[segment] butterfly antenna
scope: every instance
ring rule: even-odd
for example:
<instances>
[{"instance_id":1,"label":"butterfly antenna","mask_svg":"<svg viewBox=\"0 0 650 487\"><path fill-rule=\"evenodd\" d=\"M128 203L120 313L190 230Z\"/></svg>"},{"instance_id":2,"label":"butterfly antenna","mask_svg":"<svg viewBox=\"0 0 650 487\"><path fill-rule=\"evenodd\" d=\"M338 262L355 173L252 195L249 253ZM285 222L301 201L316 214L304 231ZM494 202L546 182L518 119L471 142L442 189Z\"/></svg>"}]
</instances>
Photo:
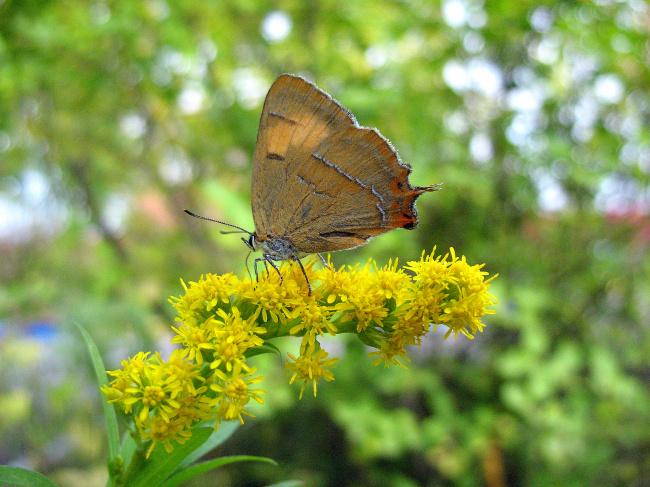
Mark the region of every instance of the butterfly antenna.
<instances>
[{"instance_id":1,"label":"butterfly antenna","mask_svg":"<svg viewBox=\"0 0 650 487\"><path fill-rule=\"evenodd\" d=\"M238 231L224 232L225 231L220 232L224 234L233 233L242 233L240 232L246 233L250 235L254 235L251 232L235 225L225 222L210 218L199 215L193 213L188 210L184 209L183 211L193 217L210 221L222 224L238 229Z\"/></svg>"}]
</instances>

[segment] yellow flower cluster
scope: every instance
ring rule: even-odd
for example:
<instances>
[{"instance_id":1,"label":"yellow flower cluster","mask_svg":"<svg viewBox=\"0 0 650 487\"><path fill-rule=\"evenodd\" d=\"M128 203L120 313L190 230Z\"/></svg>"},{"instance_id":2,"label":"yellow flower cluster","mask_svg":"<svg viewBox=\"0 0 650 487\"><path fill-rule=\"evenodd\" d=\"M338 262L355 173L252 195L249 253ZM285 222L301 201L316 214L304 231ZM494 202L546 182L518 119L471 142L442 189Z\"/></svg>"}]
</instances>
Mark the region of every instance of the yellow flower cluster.
<instances>
[{"instance_id":1,"label":"yellow flower cluster","mask_svg":"<svg viewBox=\"0 0 650 487\"><path fill-rule=\"evenodd\" d=\"M488 290L493 277L487 280L481 265L471 266L451 250L443 257L431 254L398 270L396 262L379 269L374 262L336 271L326 268L315 270L313 259L305 264L305 271L314 291L309 295L306 279L299 266L284 262L279 268L284 280L272 269L261 274L258 282L228 274L220 276L208 274L184 286L185 294L171 301L178 314L179 326L173 328L176 334L172 342L183 346L165 362L160 357L142 353L123 363L123 369L108 373L115 378L104 392L124 413L133 417L141 439L162 442L169 451L171 439L182 443L191 433L191 427L199 421L210 419L243 421L242 415L251 415L245 409L251 398L261 404L263 391L249 387L263 379L247 363L247 357L274 349L267 344L272 339L290 335L302 338L298 356L287 354L292 361L285 364L291 376L290 382L302 381L301 397L308 383L312 383L315 396L319 379L330 381L335 377L330 369L337 361L321 349L319 340L342 333L355 333L362 342L377 350L371 353L375 365L403 365L400 359L407 360L405 345L418 345L431 327L439 324L449 327L445 336L462 334L470 338L483 327L481 319L496 302Z\"/></svg>"},{"instance_id":2,"label":"yellow flower cluster","mask_svg":"<svg viewBox=\"0 0 650 487\"><path fill-rule=\"evenodd\" d=\"M103 391L111 402L115 402L121 412L132 417L141 441L151 440L151 445L147 453L147 457L157 442L162 442L168 452L172 450L171 439L183 444L191 435L191 428L196 422L213 417L211 401L204 395L208 389L205 385L196 386L203 383L198 365L187 359L187 350L178 349L174 351L166 363L158 354L152 356L148 353L141 352L128 361L122 361L122 369L107 372L114 378L109 387L104 387Z\"/></svg>"}]
</instances>

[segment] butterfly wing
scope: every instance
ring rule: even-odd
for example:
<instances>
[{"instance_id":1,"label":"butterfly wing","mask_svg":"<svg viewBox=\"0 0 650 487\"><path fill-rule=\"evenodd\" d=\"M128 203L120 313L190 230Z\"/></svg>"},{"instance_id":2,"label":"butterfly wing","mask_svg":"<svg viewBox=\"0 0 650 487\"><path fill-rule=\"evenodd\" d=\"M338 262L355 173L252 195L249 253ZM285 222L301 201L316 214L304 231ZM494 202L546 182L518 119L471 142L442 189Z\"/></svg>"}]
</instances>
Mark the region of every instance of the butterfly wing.
<instances>
[{"instance_id":1,"label":"butterfly wing","mask_svg":"<svg viewBox=\"0 0 650 487\"><path fill-rule=\"evenodd\" d=\"M402 162L392 145L375 129L354 125L323 140L310 155L309 162L299 167L296 176L299 185L308 186L311 190L310 194L289 219L287 226L287 234L296 247L306 252L324 252L351 248L365 243L372 237L397 228L414 228L418 222L415 202L422 193L435 190L437 186L413 187L409 181L410 167Z\"/></svg>"},{"instance_id":2,"label":"butterfly wing","mask_svg":"<svg viewBox=\"0 0 650 487\"><path fill-rule=\"evenodd\" d=\"M296 184L292 178L298 169L321 142L332 134L357 123L350 113L328 95L311 83L300 77L283 74L272 85L267 95L262 112L254 156L252 180L252 210L257 234L262 240L268 235L283 236L287 233L288 211L294 211L305 196L306 191L294 192Z\"/></svg>"},{"instance_id":3,"label":"butterfly wing","mask_svg":"<svg viewBox=\"0 0 650 487\"><path fill-rule=\"evenodd\" d=\"M359 126L351 113L314 85L299 77L283 74L272 86L266 99L260 124L253 168L252 199L253 215L259 239L282 237L289 239L298 250L307 253L324 252L351 248L367 242L372 237L396 228L413 228L417 223L416 198L425 191L434 191L436 187L412 187L409 181L410 167L403 163L390 143L375 129Z\"/></svg>"}]
</instances>

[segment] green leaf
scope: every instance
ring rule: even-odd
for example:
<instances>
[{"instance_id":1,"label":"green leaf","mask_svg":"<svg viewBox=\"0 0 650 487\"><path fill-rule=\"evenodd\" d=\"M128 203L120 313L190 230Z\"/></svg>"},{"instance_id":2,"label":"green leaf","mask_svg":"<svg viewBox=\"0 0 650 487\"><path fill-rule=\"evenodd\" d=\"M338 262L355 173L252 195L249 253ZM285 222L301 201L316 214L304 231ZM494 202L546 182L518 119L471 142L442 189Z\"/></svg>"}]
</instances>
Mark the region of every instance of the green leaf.
<instances>
[{"instance_id":1,"label":"green leaf","mask_svg":"<svg viewBox=\"0 0 650 487\"><path fill-rule=\"evenodd\" d=\"M121 455L120 441L120 437L115 409L108 401L105 395L100 392L107 430L108 450L108 459L109 465L114 464ZM92 362L99 388L108 384L108 380L105 367L99 351L91 337L85 329L80 325L75 323L86 343Z\"/></svg>"},{"instance_id":2,"label":"green leaf","mask_svg":"<svg viewBox=\"0 0 650 487\"><path fill-rule=\"evenodd\" d=\"M157 445L149 458L143 462L141 466L137 469L132 477L126 480L128 487L150 487L159 485L167 479L181 464L186 457L204 443L214 431L212 428L196 428L192 430L192 436L183 444L175 443L173 451L168 453L162 444Z\"/></svg>"},{"instance_id":3,"label":"green leaf","mask_svg":"<svg viewBox=\"0 0 650 487\"><path fill-rule=\"evenodd\" d=\"M304 485L304 482L297 480L286 480L288 481L284 481L267 486L268 487L298 487Z\"/></svg>"},{"instance_id":4,"label":"green leaf","mask_svg":"<svg viewBox=\"0 0 650 487\"><path fill-rule=\"evenodd\" d=\"M187 467L207 453L226 441L241 424L238 422L223 422L219 427L217 431L212 433L206 442L186 457L186 459L182 462L181 467ZM201 425L206 426L213 422L212 428L214 429L214 424L216 420Z\"/></svg>"},{"instance_id":5,"label":"green leaf","mask_svg":"<svg viewBox=\"0 0 650 487\"><path fill-rule=\"evenodd\" d=\"M57 487L55 484L39 473L16 467L0 465L0 486L5 487Z\"/></svg>"},{"instance_id":6,"label":"green leaf","mask_svg":"<svg viewBox=\"0 0 650 487\"><path fill-rule=\"evenodd\" d=\"M282 356L282 352L276 346L266 341L263 345L252 348L246 351L244 355L248 358L252 357L256 355L268 353L276 353Z\"/></svg>"},{"instance_id":7,"label":"green leaf","mask_svg":"<svg viewBox=\"0 0 650 487\"><path fill-rule=\"evenodd\" d=\"M223 457L194 465L178 473L162 484L160 487L174 487L196 476L213 469L228 464L243 461L259 461L278 465L275 461L271 459L263 457L240 455L242 456L235 456Z\"/></svg>"}]
</instances>

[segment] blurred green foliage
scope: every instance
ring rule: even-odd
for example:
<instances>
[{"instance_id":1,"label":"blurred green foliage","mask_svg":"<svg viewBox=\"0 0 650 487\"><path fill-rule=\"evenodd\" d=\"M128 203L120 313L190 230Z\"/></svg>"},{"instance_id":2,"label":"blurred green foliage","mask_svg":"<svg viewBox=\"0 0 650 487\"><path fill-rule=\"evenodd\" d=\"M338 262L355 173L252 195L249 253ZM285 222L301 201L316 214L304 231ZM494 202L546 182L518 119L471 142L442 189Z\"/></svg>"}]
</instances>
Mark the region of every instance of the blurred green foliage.
<instances>
[{"instance_id":1,"label":"blurred green foliage","mask_svg":"<svg viewBox=\"0 0 650 487\"><path fill-rule=\"evenodd\" d=\"M444 190L419 200L421 224L414 232L395 231L359 249L333 255L336 264L418 258L422 250L454 248L499 277L492 288L500 303L485 332L474 339L445 340L436 332L416 351L409 370L374 368L359 346L338 341L336 380L300 402L276 359L260 358L267 402L220 453L257 454L277 459L281 469L248 465L207 476L190 485L256 486L295 477L312 486L647 485L650 474L650 358L649 203L650 137L649 6L640 0L563 2L334 0L318 2L113 0L94 1L3 0L0 4L0 350L0 462L40 470L61 485L102 485L103 459L98 399L81 340L68 332L73 321L89 328L112 368L135 351L164 349L174 315L166 297L181 294L179 279L195 280L205 272L243 272L246 249L236 236L220 236L218 226L189 219L183 207L253 229L249 206L251 161L263 96L275 77L284 72L306 75L351 110L362 125L378 127L413 167L414 184L444 183Z\"/></svg>"}]
</instances>

